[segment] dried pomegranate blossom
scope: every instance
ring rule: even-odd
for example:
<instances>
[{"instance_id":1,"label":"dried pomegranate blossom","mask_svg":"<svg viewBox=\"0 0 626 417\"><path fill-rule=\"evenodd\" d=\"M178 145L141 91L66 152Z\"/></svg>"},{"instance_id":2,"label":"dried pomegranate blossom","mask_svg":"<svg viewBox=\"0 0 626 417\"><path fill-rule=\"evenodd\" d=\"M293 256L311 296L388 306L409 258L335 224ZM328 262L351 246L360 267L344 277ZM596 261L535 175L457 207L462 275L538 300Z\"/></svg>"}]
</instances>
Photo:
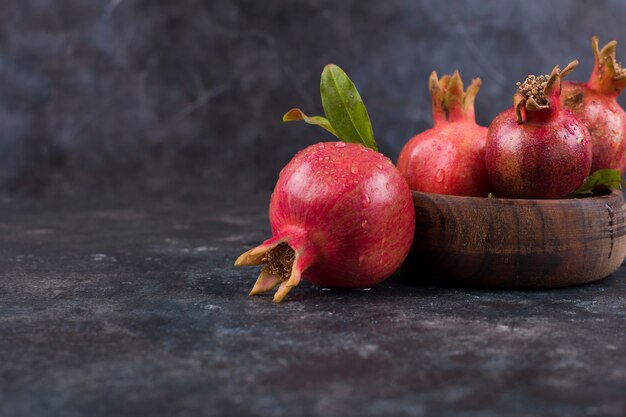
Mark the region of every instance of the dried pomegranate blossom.
<instances>
[{"instance_id":1,"label":"dried pomegranate blossom","mask_svg":"<svg viewBox=\"0 0 626 417\"><path fill-rule=\"evenodd\" d=\"M513 106L498 115L492 122L488 130L485 156L486 168L497 196L519 198L560 198L574 191L579 187L590 172L592 151L589 133L586 127L569 111L560 107L561 78L571 72L579 62L573 61L562 72L557 65L549 75L535 76L530 74L523 83L518 83L518 90L513 98Z\"/></svg>"},{"instance_id":2,"label":"dried pomegranate blossom","mask_svg":"<svg viewBox=\"0 0 626 417\"><path fill-rule=\"evenodd\" d=\"M626 113L617 102L617 97L626 86L626 72L616 60L615 52L617 41L611 41L600 50L598 36L593 36L592 41L592 46L595 58L594 68L587 83L563 82L563 92L561 98L562 105L573 112L576 117L587 127L590 133L593 150L592 172L601 169L618 169L623 174L626 170Z\"/></svg>"},{"instance_id":3,"label":"dried pomegranate blossom","mask_svg":"<svg viewBox=\"0 0 626 417\"><path fill-rule=\"evenodd\" d=\"M261 274L266 276L269 275L273 275L277 277L282 281L288 280L291 275L293 263L295 260L295 251L285 243L281 243L273 249L266 253L264 257L260 260L266 265L261 269Z\"/></svg>"},{"instance_id":4,"label":"dried pomegranate blossom","mask_svg":"<svg viewBox=\"0 0 626 417\"><path fill-rule=\"evenodd\" d=\"M543 108L549 108L549 104L545 94L545 90L550 74L538 76L532 75L528 75L524 83L517 82L518 90L527 102L525 103L530 103L533 109L537 110Z\"/></svg>"}]
</instances>

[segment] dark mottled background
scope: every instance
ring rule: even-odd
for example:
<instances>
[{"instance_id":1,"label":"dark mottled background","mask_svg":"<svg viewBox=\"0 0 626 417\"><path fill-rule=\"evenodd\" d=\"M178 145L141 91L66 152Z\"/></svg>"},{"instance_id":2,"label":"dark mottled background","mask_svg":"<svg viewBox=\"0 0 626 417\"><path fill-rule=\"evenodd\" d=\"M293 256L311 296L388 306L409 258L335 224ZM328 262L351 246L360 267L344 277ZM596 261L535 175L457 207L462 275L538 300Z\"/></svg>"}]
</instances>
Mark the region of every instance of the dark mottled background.
<instances>
[{"instance_id":1,"label":"dark mottled background","mask_svg":"<svg viewBox=\"0 0 626 417\"><path fill-rule=\"evenodd\" d=\"M309 0L0 0L0 417L272 416L431 417L626 416L626 268L599 283L553 291L497 291L448 287L408 269L370 291L324 291L303 281L280 306L272 303L271 296L247 297L259 269L232 267L237 256L270 236L266 204L280 168L301 148L330 136L317 127L280 122L283 112L295 105L312 114L320 113L319 78L324 64L333 62L344 68L357 84L369 110L381 150L395 160L405 140L431 124L427 78L430 71L451 72L457 67L466 79L480 75L485 83L476 103L479 122L485 124L510 103L516 80L580 57L582 66L571 78L586 79L592 65L591 35L620 40L618 55L626 58L626 1L510 1ZM609 207L609 231L613 237L612 212Z\"/></svg>"},{"instance_id":2,"label":"dark mottled background","mask_svg":"<svg viewBox=\"0 0 626 417\"><path fill-rule=\"evenodd\" d=\"M425 81L431 69L447 73L458 67L464 77L482 76L484 86L477 100L477 117L483 125L509 104L515 82L530 72L548 72L554 64L564 64L577 57L582 64L571 78L586 79L592 64L590 37L598 33L602 43L614 38L621 40L617 56L626 56L626 3L617 1L486 1L458 2L398 0L270 0L180 0L176 1L138 0L1 0L0 15L0 195L7 197L155 195L169 196L210 195L228 188L238 195L251 191L269 194L279 170L299 148L329 137L315 127L281 124L281 114L295 104L313 114L322 111L317 87L323 64L333 62L343 67L357 84L369 110L381 151L395 159L406 138L430 125L430 103Z\"/></svg>"}]
</instances>

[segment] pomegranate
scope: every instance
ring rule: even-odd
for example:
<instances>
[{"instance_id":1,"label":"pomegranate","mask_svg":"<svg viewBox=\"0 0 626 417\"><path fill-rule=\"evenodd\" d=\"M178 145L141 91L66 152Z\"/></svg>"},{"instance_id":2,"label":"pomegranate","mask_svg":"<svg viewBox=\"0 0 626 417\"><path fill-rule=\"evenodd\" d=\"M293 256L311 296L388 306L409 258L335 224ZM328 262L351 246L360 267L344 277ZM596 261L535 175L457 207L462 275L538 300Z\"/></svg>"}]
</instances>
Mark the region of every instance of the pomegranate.
<instances>
[{"instance_id":1,"label":"pomegranate","mask_svg":"<svg viewBox=\"0 0 626 417\"><path fill-rule=\"evenodd\" d=\"M278 303L302 279L322 287L347 288L365 288L373 286L390 276L400 265L408 254L413 239L415 224L414 208L409 188L401 175L388 158L360 144L340 142L326 142L310 146L299 152L282 170L271 198L269 210L272 237L239 257L234 265L264 265L250 295L259 294L279 286L273 300Z\"/></svg>"},{"instance_id":2,"label":"pomegranate","mask_svg":"<svg viewBox=\"0 0 626 417\"><path fill-rule=\"evenodd\" d=\"M487 171L493 185L496 196L518 198L560 198L576 190L590 173L592 154L591 138L587 129L568 109L562 109L560 105L561 79L575 68L579 61L573 61L562 72L557 65L549 75L535 76L530 74L523 83L518 83L519 88L513 99L513 106L496 116L488 128L485 159Z\"/></svg>"},{"instance_id":3,"label":"pomegranate","mask_svg":"<svg viewBox=\"0 0 626 417\"><path fill-rule=\"evenodd\" d=\"M429 77L429 87L433 104L432 108L434 124L433 128L420 133L407 142L400 154L398 161L398 168L408 182L410 188L417 191L445 194L486 197L491 188L484 161L484 157L487 128L475 124L474 101L482 80L475 78L464 93L462 78L456 70L452 76L445 75L439 80L434 70Z\"/></svg>"},{"instance_id":4,"label":"pomegranate","mask_svg":"<svg viewBox=\"0 0 626 417\"><path fill-rule=\"evenodd\" d=\"M586 83L570 82L564 82L561 102L564 107L572 111L577 118L588 128L593 148L592 172L601 169L618 169L622 174L626 169L626 114L622 107L617 103L617 97L626 86L626 72L616 60L615 52L617 41L608 42L600 51L598 36L593 36L592 41L592 46L595 58L595 63L590 78Z\"/></svg>"}]
</instances>

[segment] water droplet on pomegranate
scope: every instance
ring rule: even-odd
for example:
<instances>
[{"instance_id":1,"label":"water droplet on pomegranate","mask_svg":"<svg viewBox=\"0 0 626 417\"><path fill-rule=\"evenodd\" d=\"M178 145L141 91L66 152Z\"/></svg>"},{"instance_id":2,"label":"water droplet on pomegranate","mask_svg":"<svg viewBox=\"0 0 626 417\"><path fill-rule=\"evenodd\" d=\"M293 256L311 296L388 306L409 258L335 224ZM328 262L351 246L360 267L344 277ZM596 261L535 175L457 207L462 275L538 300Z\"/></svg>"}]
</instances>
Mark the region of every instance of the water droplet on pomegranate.
<instances>
[{"instance_id":1,"label":"water droplet on pomegranate","mask_svg":"<svg viewBox=\"0 0 626 417\"><path fill-rule=\"evenodd\" d=\"M361 224L362 228L366 228L367 224L368 223L366 219L364 219Z\"/></svg>"},{"instance_id":2,"label":"water droplet on pomegranate","mask_svg":"<svg viewBox=\"0 0 626 417\"><path fill-rule=\"evenodd\" d=\"M576 133L576 128L572 125L568 123L564 125L565 129L572 135L575 135Z\"/></svg>"},{"instance_id":3,"label":"water droplet on pomegranate","mask_svg":"<svg viewBox=\"0 0 626 417\"><path fill-rule=\"evenodd\" d=\"M359 184L359 180L354 180L353 183L355 184Z\"/></svg>"},{"instance_id":4,"label":"water droplet on pomegranate","mask_svg":"<svg viewBox=\"0 0 626 417\"><path fill-rule=\"evenodd\" d=\"M343 148L346 147L346 143L344 142L339 142L335 144L335 147L339 148Z\"/></svg>"},{"instance_id":5,"label":"water droplet on pomegranate","mask_svg":"<svg viewBox=\"0 0 626 417\"><path fill-rule=\"evenodd\" d=\"M371 203L371 199L370 198L367 194L363 194L362 199L362 207L365 208L369 207L370 203Z\"/></svg>"},{"instance_id":6,"label":"water droplet on pomegranate","mask_svg":"<svg viewBox=\"0 0 626 417\"><path fill-rule=\"evenodd\" d=\"M376 165L378 169L383 169L383 165L382 164L378 164Z\"/></svg>"},{"instance_id":7,"label":"water droplet on pomegranate","mask_svg":"<svg viewBox=\"0 0 626 417\"><path fill-rule=\"evenodd\" d=\"M441 151L441 146L437 146L437 150L440 151Z\"/></svg>"},{"instance_id":8,"label":"water droplet on pomegranate","mask_svg":"<svg viewBox=\"0 0 626 417\"><path fill-rule=\"evenodd\" d=\"M325 159L323 157L319 157L318 159L319 161L323 161Z\"/></svg>"},{"instance_id":9,"label":"water droplet on pomegranate","mask_svg":"<svg viewBox=\"0 0 626 417\"><path fill-rule=\"evenodd\" d=\"M364 255L362 253L360 256L359 254L358 263L360 264L362 263L364 259Z\"/></svg>"},{"instance_id":10,"label":"water droplet on pomegranate","mask_svg":"<svg viewBox=\"0 0 626 417\"><path fill-rule=\"evenodd\" d=\"M443 182L443 181L445 177L445 173L443 169L438 169L438 170L436 173L435 180L440 183Z\"/></svg>"},{"instance_id":11,"label":"water droplet on pomegranate","mask_svg":"<svg viewBox=\"0 0 626 417\"><path fill-rule=\"evenodd\" d=\"M357 167L352 167L351 169L351 173L356 175L359 172Z\"/></svg>"},{"instance_id":12,"label":"water droplet on pomegranate","mask_svg":"<svg viewBox=\"0 0 626 417\"><path fill-rule=\"evenodd\" d=\"M615 104L611 103L610 103L608 107L608 108L611 112L616 113L617 111L617 106Z\"/></svg>"}]
</instances>

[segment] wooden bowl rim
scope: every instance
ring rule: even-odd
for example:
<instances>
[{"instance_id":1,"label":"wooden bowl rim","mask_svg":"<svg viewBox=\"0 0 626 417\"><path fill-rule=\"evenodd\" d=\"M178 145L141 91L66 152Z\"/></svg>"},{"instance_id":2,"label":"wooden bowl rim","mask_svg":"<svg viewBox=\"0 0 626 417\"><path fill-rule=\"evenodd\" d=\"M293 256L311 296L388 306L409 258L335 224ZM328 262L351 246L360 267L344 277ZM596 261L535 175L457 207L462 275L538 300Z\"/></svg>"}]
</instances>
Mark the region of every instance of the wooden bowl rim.
<instances>
[{"instance_id":1,"label":"wooden bowl rim","mask_svg":"<svg viewBox=\"0 0 626 417\"><path fill-rule=\"evenodd\" d=\"M575 204L582 202L597 202L603 200L612 200L616 198L623 198L622 190L614 190L609 194L597 196L578 198L548 199L496 198L491 199L484 197L461 196L423 192L412 190L411 191L413 197L421 197L445 199L462 203L488 204L492 203L497 204L507 204L514 205L527 204L550 205L561 205L565 206Z\"/></svg>"}]
</instances>

